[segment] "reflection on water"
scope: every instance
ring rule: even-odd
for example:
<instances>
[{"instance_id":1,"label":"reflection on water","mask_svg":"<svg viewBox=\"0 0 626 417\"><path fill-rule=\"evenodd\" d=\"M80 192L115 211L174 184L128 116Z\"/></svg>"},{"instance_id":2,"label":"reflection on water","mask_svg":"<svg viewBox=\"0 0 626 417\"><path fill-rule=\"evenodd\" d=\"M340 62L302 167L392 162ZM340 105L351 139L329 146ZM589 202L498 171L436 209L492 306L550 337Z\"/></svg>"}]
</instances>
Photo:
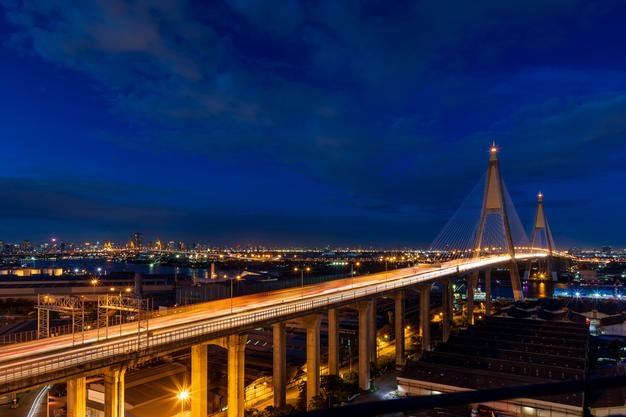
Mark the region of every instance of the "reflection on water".
<instances>
[{"instance_id":1,"label":"reflection on water","mask_svg":"<svg viewBox=\"0 0 626 417\"><path fill-rule=\"evenodd\" d=\"M546 283L544 282L539 282L537 286L537 297L540 298L545 298L547 297L546 292Z\"/></svg>"},{"instance_id":2,"label":"reflection on water","mask_svg":"<svg viewBox=\"0 0 626 417\"><path fill-rule=\"evenodd\" d=\"M69 270L80 269L95 274L108 274L112 272L137 272L145 274L176 274L200 277L208 277L210 273L210 268L175 267L157 264L141 263L132 263L120 261L114 261L102 258L103 259L85 259L35 260L25 260L21 262L27 267L40 268L55 267Z\"/></svg>"},{"instance_id":3,"label":"reflection on water","mask_svg":"<svg viewBox=\"0 0 626 417\"><path fill-rule=\"evenodd\" d=\"M524 297L531 298L544 298L553 297L555 285L562 285L551 281L524 281L522 284L522 288ZM509 280L494 280L492 284L492 297L497 298L513 298L513 293Z\"/></svg>"}]
</instances>

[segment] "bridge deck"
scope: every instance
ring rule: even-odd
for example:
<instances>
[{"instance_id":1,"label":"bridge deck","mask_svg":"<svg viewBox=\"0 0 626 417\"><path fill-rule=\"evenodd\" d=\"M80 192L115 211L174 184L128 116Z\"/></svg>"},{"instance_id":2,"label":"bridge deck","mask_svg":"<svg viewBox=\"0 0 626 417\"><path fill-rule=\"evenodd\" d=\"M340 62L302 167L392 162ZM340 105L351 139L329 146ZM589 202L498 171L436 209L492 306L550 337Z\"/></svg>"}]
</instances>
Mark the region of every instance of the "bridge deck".
<instances>
[{"instance_id":1,"label":"bridge deck","mask_svg":"<svg viewBox=\"0 0 626 417\"><path fill-rule=\"evenodd\" d=\"M82 334L79 342L72 334L8 346L0 351L0 394L19 390L63 379L75 375L85 375L113 365L131 362L232 334L318 312L393 292L406 287L432 282L471 271L508 262L510 257L504 255L446 262L437 268L407 268L385 272L342 279L315 285L243 296L232 299L224 299L177 309L171 314L153 317L149 321L149 331L139 327L137 323L129 323L109 328L108 339L103 333L103 329L87 331ZM542 252L515 255L517 260L521 260L547 256Z\"/></svg>"}]
</instances>

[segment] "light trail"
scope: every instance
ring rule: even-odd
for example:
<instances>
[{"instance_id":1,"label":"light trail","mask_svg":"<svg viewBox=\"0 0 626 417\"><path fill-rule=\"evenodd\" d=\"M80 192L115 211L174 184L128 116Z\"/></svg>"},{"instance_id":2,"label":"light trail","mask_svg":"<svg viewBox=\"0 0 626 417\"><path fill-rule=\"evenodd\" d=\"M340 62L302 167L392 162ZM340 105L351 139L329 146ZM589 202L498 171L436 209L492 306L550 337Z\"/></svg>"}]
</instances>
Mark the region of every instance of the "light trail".
<instances>
[{"instance_id":1,"label":"light trail","mask_svg":"<svg viewBox=\"0 0 626 417\"><path fill-rule=\"evenodd\" d=\"M35 398L27 415L27 417L35 417L39 408L40 408L41 404L41 402L47 393L51 386L47 385L46 385L39 391Z\"/></svg>"},{"instance_id":2,"label":"light trail","mask_svg":"<svg viewBox=\"0 0 626 417\"><path fill-rule=\"evenodd\" d=\"M510 255L501 255L481 258L450 261L431 267L412 267L372 274L349 277L318 284L260 293L203 303L177 309L175 313L149 318L149 332L139 330L137 321L109 327L109 337L104 338L103 329L84 331L84 342L75 342L72 334L7 346L0 351L0 393L4 384L37 375L50 374L60 370L94 361L102 360L141 350L141 337L151 348L182 341L191 337L209 337L215 333L251 327L256 323L271 321L280 321L282 317L303 316L313 311L339 304L344 304L375 296L380 293L391 292L414 285L422 284L489 266L510 262ZM545 257L547 253L517 254L516 260Z\"/></svg>"}]
</instances>

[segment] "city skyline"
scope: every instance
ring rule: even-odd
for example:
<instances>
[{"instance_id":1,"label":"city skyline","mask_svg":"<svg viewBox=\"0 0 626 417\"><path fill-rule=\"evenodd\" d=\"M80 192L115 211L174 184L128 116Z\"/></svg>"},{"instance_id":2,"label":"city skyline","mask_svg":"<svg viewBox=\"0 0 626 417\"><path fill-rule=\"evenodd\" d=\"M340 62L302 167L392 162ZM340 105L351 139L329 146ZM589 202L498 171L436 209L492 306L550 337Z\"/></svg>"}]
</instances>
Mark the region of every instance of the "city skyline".
<instances>
[{"instance_id":1,"label":"city skyline","mask_svg":"<svg viewBox=\"0 0 626 417\"><path fill-rule=\"evenodd\" d=\"M216 244L209 241L198 241L174 240L151 234L145 235L141 232L135 232L120 240L108 239L65 240L55 237L42 241L33 241L26 239L11 241L0 240L0 254L11 255L46 253L79 251L84 252L94 251L101 252L106 249L115 250L124 250L149 252L154 251L189 251L193 252L204 251L250 251L255 252L292 251L335 252L357 251L370 252L374 251L391 252L437 252L442 250L429 246L379 246L354 244L350 245L327 244L323 245L273 245L246 243ZM576 256L582 253L588 254L621 255L626 255L626 246L601 245L599 246L576 246L557 248L559 252ZM142 236L139 244L134 237L138 233Z\"/></svg>"},{"instance_id":2,"label":"city skyline","mask_svg":"<svg viewBox=\"0 0 626 417\"><path fill-rule=\"evenodd\" d=\"M626 52L618 40L626 35L621 19L626 7L618 2L570 2L547 5L520 4L513 9L492 1L478 5L401 2L336 3L218 1L208 7L200 3L86 2L73 6L35 1L24 4L2 1L0 8L0 51L6 64L0 66L3 107L0 123L2 175L0 179L0 240L41 242L55 236L67 241L102 240L125 241L138 229L156 238L227 245L427 247L481 177L492 140L499 144L503 175L526 230L530 230L537 191L544 192L546 211L559 248L612 246L622 249L626 243L624 185Z\"/></svg>"}]
</instances>

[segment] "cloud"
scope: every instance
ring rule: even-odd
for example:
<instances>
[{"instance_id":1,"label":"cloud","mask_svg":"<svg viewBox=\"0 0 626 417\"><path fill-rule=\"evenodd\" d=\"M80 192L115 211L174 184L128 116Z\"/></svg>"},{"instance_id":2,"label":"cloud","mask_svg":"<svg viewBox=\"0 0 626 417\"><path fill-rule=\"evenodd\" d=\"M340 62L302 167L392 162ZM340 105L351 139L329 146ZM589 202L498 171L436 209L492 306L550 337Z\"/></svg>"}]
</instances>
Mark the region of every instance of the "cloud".
<instances>
[{"instance_id":1,"label":"cloud","mask_svg":"<svg viewBox=\"0 0 626 417\"><path fill-rule=\"evenodd\" d=\"M487 144L494 138L502 145L503 169L513 191L544 181L576 180L592 174L599 165L606 172L622 172L626 126L623 119L626 54L610 39L621 39L626 31L616 20L625 7L618 2L554 1L549 4L488 2L462 5L457 2L365 1L242 1L190 2L98 0L75 3L32 0L28 2L4 1L6 19L11 27L6 43L12 48L89 77L110 105L109 112L133 126L133 133L99 132L95 138L132 149L150 148L236 166L251 160L263 161L276 172L290 172L339 192L341 199L329 192L319 205L369 213L372 219L390 213L418 212L440 221L460 203L484 170ZM279 193L267 197L279 200Z\"/></svg>"}]
</instances>

